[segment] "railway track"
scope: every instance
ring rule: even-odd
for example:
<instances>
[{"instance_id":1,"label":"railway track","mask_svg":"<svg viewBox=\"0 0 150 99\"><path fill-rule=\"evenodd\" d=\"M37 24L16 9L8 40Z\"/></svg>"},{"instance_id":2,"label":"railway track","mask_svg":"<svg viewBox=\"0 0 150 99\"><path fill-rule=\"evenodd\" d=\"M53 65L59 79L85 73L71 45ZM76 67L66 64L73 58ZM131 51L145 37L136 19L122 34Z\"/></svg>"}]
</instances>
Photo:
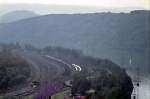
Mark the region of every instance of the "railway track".
<instances>
[{"instance_id":1,"label":"railway track","mask_svg":"<svg viewBox=\"0 0 150 99\"><path fill-rule=\"evenodd\" d=\"M32 68L32 76L28 82L28 84L25 88L21 88L18 90L11 92L1 95L0 99L1 99L2 96L2 98L9 97L19 97L31 95L35 93L39 89L37 88L32 88L31 86L31 82L34 81L39 81L41 83L44 81L48 80L52 81L51 80L58 77L59 76L63 75L64 73L68 75L69 74L71 73L72 69L71 65L57 58L51 56L45 55L28 54L24 55L23 57L29 61L32 65L31 70ZM54 75L53 77L51 76ZM52 72L53 71L55 72Z\"/></svg>"}]
</instances>

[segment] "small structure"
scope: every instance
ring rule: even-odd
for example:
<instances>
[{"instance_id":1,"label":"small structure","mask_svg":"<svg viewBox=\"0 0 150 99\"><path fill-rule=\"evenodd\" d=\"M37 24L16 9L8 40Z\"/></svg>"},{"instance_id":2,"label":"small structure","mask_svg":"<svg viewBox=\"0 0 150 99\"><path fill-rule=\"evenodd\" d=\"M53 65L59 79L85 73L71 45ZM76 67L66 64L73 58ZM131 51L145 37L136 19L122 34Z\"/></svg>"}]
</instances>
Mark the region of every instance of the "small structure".
<instances>
[{"instance_id":1,"label":"small structure","mask_svg":"<svg viewBox=\"0 0 150 99\"><path fill-rule=\"evenodd\" d=\"M80 95L78 96L74 96L74 98L72 99L86 99L86 96L82 96Z\"/></svg>"},{"instance_id":2,"label":"small structure","mask_svg":"<svg viewBox=\"0 0 150 99\"><path fill-rule=\"evenodd\" d=\"M31 87L36 88L40 85L40 82L36 81L34 81L31 83Z\"/></svg>"}]
</instances>

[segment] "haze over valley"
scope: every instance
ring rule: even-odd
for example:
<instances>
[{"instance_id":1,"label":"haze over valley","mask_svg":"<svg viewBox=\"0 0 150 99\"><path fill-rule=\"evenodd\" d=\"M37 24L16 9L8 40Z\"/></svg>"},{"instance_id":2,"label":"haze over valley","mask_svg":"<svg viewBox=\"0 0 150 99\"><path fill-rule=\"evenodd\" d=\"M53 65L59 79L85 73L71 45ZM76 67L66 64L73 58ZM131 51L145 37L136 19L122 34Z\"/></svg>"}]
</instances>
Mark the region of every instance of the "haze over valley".
<instances>
[{"instance_id":1,"label":"haze over valley","mask_svg":"<svg viewBox=\"0 0 150 99\"><path fill-rule=\"evenodd\" d=\"M149 11L133 11L129 13L102 13L80 14L52 14L31 18L18 21L10 23L0 24L0 42L10 43L15 42L32 44L37 47L42 47L50 45L55 46L62 46L66 48L70 48L82 50L85 54L90 55L97 57L103 58L110 59L114 61L122 66L127 67L131 69L130 63L130 59L132 59L132 64L136 67L143 65L144 67L148 67L148 62L147 57L149 36L149 22L147 21L149 17Z\"/></svg>"},{"instance_id":2,"label":"haze over valley","mask_svg":"<svg viewBox=\"0 0 150 99\"><path fill-rule=\"evenodd\" d=\"M45 99L49 98L54 99L74 99L78 98L93 99L149 99L150 86L149 88L150 80L149 76L150 74L149 64L150 40L150 11L146 0L141 0L135 3L136 0L124 3L120 2L116 5L117 0L112 0L111 7L107 0L102 2L96 0L90 3L83 0L79 5L77 1L73 5L71 1L63 0L66 2L60 2L57 4L52 4L56 2L49 1L43 1L39 0L37 5L34 0L21 1L14 0L14 2L7 0L0 2L0 77L0 98L7 99L11 99L16 97L31 99Z\"/></svg>"}]
</instances>

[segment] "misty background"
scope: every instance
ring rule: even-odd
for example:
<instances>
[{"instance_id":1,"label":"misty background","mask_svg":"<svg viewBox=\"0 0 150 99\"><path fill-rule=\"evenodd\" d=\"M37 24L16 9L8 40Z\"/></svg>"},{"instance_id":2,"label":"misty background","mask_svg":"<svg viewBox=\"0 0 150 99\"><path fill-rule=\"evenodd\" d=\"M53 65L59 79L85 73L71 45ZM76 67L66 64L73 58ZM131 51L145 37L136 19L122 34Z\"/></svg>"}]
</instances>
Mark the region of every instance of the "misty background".
<instances>
[{"instance_id":1,"label":"misty background","mask_svg":"<svg viewBox=\"0 0 150 99\"><path fill-rule=\"evenodd\" d=\"M131 6L133 2L123 3L118 7L112 0L112 6L108 6L108 3L104 2L93 3L97 1L93 1L90 5L88 5L82 1L80 5L72 4L60 4L54 4L48 1L47 4L42 3L22 3L22 1L18 2L14 0L8 3L7 1L0 1L0 43L14 43L18 42L21 44L31 44L37 47L42 48L49 45L54 46L61 46L66 48L77 49L83 51L87 55L111 60L115 62L125 68L135 70L140 68L141 72L149 72L149 38L150 40L149 33L150 35L149 23L150 19L148 1L144 0L139 1L135 3ZM100 5L104 3L104 6L100 6Z\"/></svg>"},{"instance_id":2,"label":"misty background","mask_svg":"<svg viewBox=\"0 0 150 99\"><path fill-rule=\"evenodd\" d=\"M149 83L143 76L143 75L149 77L150 71L149 55L150 49L149 42L150 44L150 12L146 5L138 6L139 2L131 6L126 6L118 6L114 7L114 2L111 7L100 6L98 1L98 6L88 5L76 5L76 2L74 5L58 4L35 4L31 3L27 4L15 4L15 0L14 2L6 3L0 3L0 45L7 48L1 51L1 58L6 60L12 57L10 53L6 53L8 49L15 49L14 53L15 52L19 54L24 56L31 61L36 63L37 67L40 69L45 69L41 73L44 77L42 81L46 80L50 80L51 75L57 70L56 76L60 77L61 73L64 72L63 74L70 75L70 69L66 69L59 64L60 66L56 66L52 69L48 69L52 61L46 61L46 56L49 55L55 57L71 64L76 63L80 65L83 70L83 74L87 74L92 73L96 78L99 74L99 73L104 67L109 74L111 69L115 75L116 73L123 84L126 89L127 87L132 89L132 84L128 82L130 80L124 79L126 72L126 70L132 79L134 87L138 85L134 79L140 82L140 89L139 94L140 98L149 99ZM27 70L30 65L26 64L27 68L23 68L25 76L20 77L16 76L15 80L29 78ZM5 69L7 66L3 65L4 68L0 70L7 77ZM36 71L35 73L40 75L37 70L32 69L32 72ZM20 69L17 67L12 68L13 70L18 70ZM18 64L17 66L20 66L16 61L12 63ZM3 75L4 81L8 81ZM18 60L24 63L27 61ZM102 78L100 78L98 82L102 81ZM15 72L8 75L10 75L15 73L17 71L13 71ZM106 78L108 82L110 78ZM98 72L93 73L94 70ZM35 78L39 76L36 74ZM96 85L97 81L93 84ZM5 2L10 0L6 0ZM20 57L16 57L20 59ZM139 77L142 75L140 79ZM83 78L82 76L79 77ZM80 84L80 78L79 81Z\"/></svg>"},{"instance_id":3,"label":"misty background","mask_svg":"<svg viewBox=\"0 0 150 99\"><path fill-rule=\"evenodd\" d=\"M1 6L6 14L1 15L0 34L0 42L7 43L18 42L22 44L28 43L40 48L51 45L54 46L61 46L66 48L77 49L83 51L87 55L98 57L106 59L109 59L126 68L136 70L134 69L140 68L141 72L150 71L146 68L149 68L149 27L149 11L144 10L140 10L130 11L128 7L128 11L121 12L121 9L114 10L114 13L107 10L100 10L93 8L92 7L91 12L100 11L96 13L90 13L89 9L79 8L75 10L80 13L74 13L73 8L65 11L61 13L70 12L65 14L45 14L48 13L52 13L51 11L57 12L57 8L59 12L62 7L53 6L49 7L49 6L36 5L40 10L36 9L39 13L33 11L35 10L34 6L29 5L24 7L24 5L18 5L14 7L14 5L10 6ZM20 6L24 10L18 10ZM65 7L61 6L65 9L67 9L68 6ZM31 10L25 10L25 8L29 9ZM11 6L13 9L10 10ZM89 13L86 13L87 10ZM6 13L7 11L10 13Z\"/></svg>"}]
</instances>

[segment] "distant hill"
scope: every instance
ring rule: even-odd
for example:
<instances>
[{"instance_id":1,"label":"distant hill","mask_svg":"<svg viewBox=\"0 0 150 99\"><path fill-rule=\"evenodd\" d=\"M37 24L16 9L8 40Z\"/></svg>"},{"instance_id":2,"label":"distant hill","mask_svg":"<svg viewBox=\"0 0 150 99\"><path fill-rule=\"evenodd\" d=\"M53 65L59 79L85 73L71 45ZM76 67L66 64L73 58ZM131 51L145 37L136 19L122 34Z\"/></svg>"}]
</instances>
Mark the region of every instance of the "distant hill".
<instances>
[{"instance_id":1,"label":"distant hill","mask_svg":"<svg viewBox=\"0 0 150 99\"><path fill-rule=\"evenodd\" d=\"M136 67L148 67L148 54L149 41L150 37L149 36L150 32L149 25L149 11L133 11L130 13L104 13L82 14L53 14L27 19L11 23L5 24L0 24L0 42L11 42L30 43L34 45L39 47L43 47L48 45L61 46L68 48L73 48L83 50L85 54L92 55L98 57L110 59L123 66L131 69L133 66Z\"/></svg>"},{"instance_id":2,"label":"distant hill","mask_svg":"<svg viewBox=\"0 0 150 99\"><path fill-rule=\"evenodd\" d=\"M1 16L0 19L0 23L4 23L17 21L23 19L34 17L39 15L31 11L27 11L23 10L25 11L16 11L10 12Z\"/></svg>"}]
</instances>

